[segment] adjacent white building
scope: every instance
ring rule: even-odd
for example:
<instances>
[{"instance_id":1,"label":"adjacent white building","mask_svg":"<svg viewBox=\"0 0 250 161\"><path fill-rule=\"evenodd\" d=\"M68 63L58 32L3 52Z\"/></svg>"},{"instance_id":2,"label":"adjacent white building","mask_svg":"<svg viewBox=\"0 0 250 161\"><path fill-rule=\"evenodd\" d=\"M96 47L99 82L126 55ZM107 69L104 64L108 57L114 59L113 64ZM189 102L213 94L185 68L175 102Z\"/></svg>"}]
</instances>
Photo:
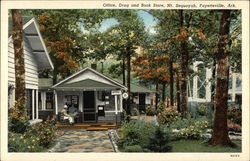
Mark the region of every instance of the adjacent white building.
<instances>
[{"instance_id":1,"label":"adjacent white building","mask_svg":"<svg viewBox=\"0 0 250 161\"><path fill-rule=\"evenodd\" d=\"M42 37L37 23L34 18L24 17L23 22L24 22L23 29L24 33L23 38L24 58L25 74L25 83L26 97L27 99L26 104L28 115L32 121L33 120L38 119L38 71L45 69L53 69L53 65L50 58ZM8 57L8 70L9 100L9 108L13 107L15 98L15 76L14 53L14 49L13 42L11 34L12 28L11 20L9 24L10 30L9 28Z\"/></svg>"}]
</instances>

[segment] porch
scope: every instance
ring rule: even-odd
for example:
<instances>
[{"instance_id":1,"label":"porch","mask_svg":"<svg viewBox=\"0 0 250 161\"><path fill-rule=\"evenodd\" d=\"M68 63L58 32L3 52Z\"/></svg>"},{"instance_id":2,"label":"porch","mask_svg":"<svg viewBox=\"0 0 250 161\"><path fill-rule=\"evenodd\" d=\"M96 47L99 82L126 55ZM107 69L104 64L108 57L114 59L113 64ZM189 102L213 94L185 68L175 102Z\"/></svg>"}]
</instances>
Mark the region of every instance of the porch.
<instances>
[{"instance_id":1,"label":"porch","mask_svg":"<svg viewBox=\"0 0 250 161\"><path fill-rule=\"evenodd\" d=\"M112 129L116 129L119 125L120 124L112 123L107 123L109 122L105 123L106 122L100 123L101 122L97 123L77 123L73 125L65 124L67 123L61 123L59 122L55 125L60 129L84 129L88 131L99 131Z\"/></svg>"}]
</instances>

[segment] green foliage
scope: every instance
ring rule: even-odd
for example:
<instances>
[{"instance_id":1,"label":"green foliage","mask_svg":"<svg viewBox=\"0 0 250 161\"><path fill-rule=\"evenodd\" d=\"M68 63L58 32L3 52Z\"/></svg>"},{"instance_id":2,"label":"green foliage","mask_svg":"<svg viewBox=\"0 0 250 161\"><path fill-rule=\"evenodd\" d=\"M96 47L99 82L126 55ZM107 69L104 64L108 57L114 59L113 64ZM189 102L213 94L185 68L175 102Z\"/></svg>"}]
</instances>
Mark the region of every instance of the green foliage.
<instances>
[{"instance_id":1,"label":"green foliage","mask_svg":"<svg viewBox=\"0 0 250 161\"><path fill-rule=\"evenodd\" d=\"M179 139L200 139L204 136L204 132L205 134L207 127L208 129L209 122L207 121L198 121L196 122L191 125L179 130L173 131L173 134L174 138L178 140Z\"/></svg>"},{"instance_id":2,"label":"green foliage","mask_svg":"<svg viewBox=\"0 0 250 161\"><path fill-rule=\"evenodd\" d=\"M32 126L32 130L30 132L34 134L34 135L38 135L40 138L40 145L44 147L49 147L53 142L57 135L57 128L55 124L56 124L56 122L55 118L50 118L40 124L35 124L37 125Z\"/></svg>"},{"instance_id":3,"label":"green foliage","mask_svg":"<svg viewBox=\"0 0 250 161\"><path fill-rule=\"evenodd\" d=\"M45 149L41 146L40 145L40 138L34 135L29 135L31 134L30 132L26 132L22 134L18 133L15 133L9 132L8 142L8 146L9 152L37 152L42 151Z\"/></svg>"},{"instance_id":4,"label":"green foliage","mask_svg":"<svg viewBox=\"0 0 250 161\"><path fill-rule=\"evenodd\" d=\"M123 123L127 123L131 118L131 116L126 113L128 112L124 111L123 111L121 115L121 116Z\"/></svg>"},{"instance_id":5,"label":"green foliage","mask_svg":"<svg viewBox=\"0 0 250 161\"><path fill-rule=\"evenodd\" d=\"M229 108L227 115L228 119L232 121L233 123L241 125L242 123L242 111L239 109L237 109L233 107Z\"/></svg>"},{"instance_id":6,"label":"green foliage","mask_svg":"<svg viewBox=\"0 0 250 161\"><path fill-rule=\"evenodd\" d=\"M162 127L157 127L153 135L149 137L149 143L147 147L147 149L148 149L153 152L167 152L171 151L171 146L169 146L169 142L170 138L169 140L170 136L168 132L167 134Z\"/></svg>"},{"instance_id":7,"label":"green foliage","mask_svg":"<svg viewBox=\"0 0 250 161\"><path fill-rule=\"evenodd\" d=\"M207 108L205 104L200 104L198 108L198 112L201 116L205 116L206 114L206 112Z\"/></svg>"},{"instance_id":8,"label":"green foliage","mask_svg":"<svg viewBox=\"0 0 250 161\"><path fill-rule=\"evenodd\" d=\"M167 110L163 111L159 113L158 113L157 117L157 121L161 124L166 124L168 125L173 122L179 119L181 115L181 114L174 110Z\"/></svg>"},{"instance_id":9,"label":"green foliage","mask_svg":"<svg viewBox=\"0 0 250 161\"><path fill-rule=\"evenodd\" d=\"M150 116L154 116L156 113L156 112L155 108L151 106L147 106L146 109L146 115Z\"/></svg>"},{"instance_id":10,"label":"green foliage","mask_svg":"<svg viewBox=\"0 0 250 161\"><path fill-rule=\"evenodd\" d=\"M165 105L163 101L159 101L159 103L157 105L157 111L156 109L157 114L158 114L164 111L165 107Z\"/></svg>"},{"instance_id":11,"label":"green foliage","mask_svg":"<svg viewBox=\"0 0 250 161\"><path fill-rule=\"evenodd\" d=\"M18 133L10 132L9 130L8 143L8 148L9 152L38 152L43 151L50 147L54 142L55 139L57 135L57 130L55 124L55 120L56 119L52 118L41 123L34 125L23 133Z\"/></svg>"},{"instance_id":12,"label":"green foliage","mask_svg":"<svg viewBox=\"0 0 250 161\"><path fill-rule=\"evenodd\" d=\"M133 145L131 146L126 146L123 151L126 152L144 152L142 147L139 145Z\"/></svg>"},{"instance_id":13,"label":"green foliage","mask_svg":"<svg viewBox=\"0 0 250 161\"><path fill-rule=\"evenodd\" d=\"M23 133L27 131L29 128L30 130L30 124L27 116L25 115L27 114L18 108L16 106L18 103L15 103L15 106L14 108L10 108L9 111L8 124L8 128L10 132L19 133Z\"/></svg>"},{"instance_id":14,"label":"green foliage","mask_svg":"<svg viewBox=\"0 0 250 161\"><path fill-rule=\"evenodd\" d=\"M131 146L138 145L142 147L143 148L147 147L147 146L149 143L149 136L155 135L154 134L156 127L153 123L145 122L141 120L133 120L129 122L122 124L122 126L119 131L121 140L118 141L118 145L120 148L124 148L127 146Z\"/></svg>"}]
</instances>

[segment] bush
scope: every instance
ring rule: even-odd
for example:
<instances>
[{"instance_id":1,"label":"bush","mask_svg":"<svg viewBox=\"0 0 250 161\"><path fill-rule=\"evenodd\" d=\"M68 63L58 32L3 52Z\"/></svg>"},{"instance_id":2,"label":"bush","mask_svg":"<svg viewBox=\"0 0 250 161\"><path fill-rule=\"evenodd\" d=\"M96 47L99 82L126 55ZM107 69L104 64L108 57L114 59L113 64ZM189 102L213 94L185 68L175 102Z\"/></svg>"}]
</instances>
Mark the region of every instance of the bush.
<instances>
[{"instance_id":1,"label":"bush","mask_svg":"<svg viewBox=\"0 0 250 161\"><path fill-rule=\"evenodd\" d=\"M175 121L179 119L181 115L181 114L176 111L171 109L171 110L166 111L166 110L162 112L160 112L157 116L157 121L161 124L167 124L169 125L170 123Z\"/></svg>"},{"instance_id":2,"label":"bush","mask_svg":"<svg viewBox=\"0 0 250 161\"><path fill-rule=\"evenodd\" d=\"M233 107L230 107L228 111L228 114L227 114L229 121L230 119L233 123L237 124L242 125L242 111Z\"/></svg>"},{"instance_id":3,"label":"bush","mask_svg":"<svg viewBox=\"0 0 250 161\"><path fill-rule=\"evenodd\" d=\"M167 152L171 151L172 147L168 145L170 136L164 131L162 127L159 127L155 130L154 135L153 135L149 137L149 143L147 147L150 151L155 152Z\"/></svg>"},{"instance_id":4,"label":"bush","mask_svg":"<svg viewBox=\"0 0 250 161\"><path fill-rule=\"evenodd\" d=\"M149 136L151 136L153 135L156 128L156 127L153 123L145 122L141 120L131 120L130 122L122 124L121 128L119 129L120 139L117 144L120 148L124 148L128 146L132 146L137 145L141 146L142 148L146 147L149 143Z\"/></svg>"},{"instance_id":5,"label":"bush","mask_svg":"<svg viewBox=\"0 0 250 161\"><path fill-rule=\"evenodd\" d=\"M174 131L173 136L176 139L200 139L204 136L204 132L205 134L207 127L208 129L209 122L207 121L198 121L189 126L185 128L178 130Z\"/></svg>"},{"instance_id":6,"label":"bush","mask_svg":"<svg viewBox=\"0 0 250 161\"><path fill-rule=\"evenodd\" d=\"M37 152L44 151L44 149L43 147L39 145L40 138L36 136L32 135L31 135L27 132L23 134L17 133L13 133L9 132L8 143L8 148L9 152Z\"/></svg>"},{"instance_id":7,"label":"bush","mask_svg":"<svg viewBox=\"0 0 250 161\"><path fill-rule=\"evenodd\" d=\"M152 106L147 106L146 109L146 115L150 116L154 116L156 113L155 108L151 107Z\"/></svg>"},{"instance_id":8,"label":"bush","mask_svg":"<svg viewBox=\"0 0 250 161\"><path fill-rule=\"evenodd\" d=\"M24 133L28 130L29 130L31 126L30 125L28 118L25 113L21 113L23 112L21 111L15 107L10 109L9 110L8 127L9 131L15 133Z\"/></svg>"},{"instance_id":9,"label":"bush","mask_svg":"<svg viewBox=\"0 0 250 161\"><path fill-rule=\"evenodd\" d=\"M163 101L160 101L157 105L157 111L156 109L157 114L163 112L165 108L165 105Z\"/></svg>"},{"instance_id":10,"label":"bush","mask_svg":"<svg viewBox=\"0 0 250 161\"><path fill-rule=\"evenodd\" d=\"M40 145L44 147L48 147L53 143L55 138L56 138L57 134L57 127L55 126L56 122L55 118L53 117L54 118L50 118L40 124L35 124L37 125L32 126L32 131L31 131L34 135L38 135L40 138Z\"/></svg>"},{"instance_id":11,"label":"bush","mask_svg":"<svg viewBox=\"0 0 250 161\"><path fill-rule=\"evenodd\" d=\"M9 132L8 143L8 148L9 152L38 152L43 151L50 146L51 146L55 139L57 135L57 130L55 124L56 123L55 118L51 118L39 124L34 125L28 130L21 134L22 133L17 133Z\"/></svg>"},{"instance_id":12,"label":"bush","mask_svg":"<svg viewBox=\"0 0 250 161\"><path fill-rule=\"evenodd\" d=\"M143 152L143 148L139 145L133 145L131 146L126 146L123 151L126 152Z\"/></svg>"},{"instance_id":13,"label":"bush","mask_svg":"<svg viewBox=\"0 0 250 161\"><path fill-rule=\"evenodd\" d=\"M207 108L205 104L200 104L198 108L198 111L199 115L204 116L206 115L206 110Z\"/></svg>"}]
</instances>

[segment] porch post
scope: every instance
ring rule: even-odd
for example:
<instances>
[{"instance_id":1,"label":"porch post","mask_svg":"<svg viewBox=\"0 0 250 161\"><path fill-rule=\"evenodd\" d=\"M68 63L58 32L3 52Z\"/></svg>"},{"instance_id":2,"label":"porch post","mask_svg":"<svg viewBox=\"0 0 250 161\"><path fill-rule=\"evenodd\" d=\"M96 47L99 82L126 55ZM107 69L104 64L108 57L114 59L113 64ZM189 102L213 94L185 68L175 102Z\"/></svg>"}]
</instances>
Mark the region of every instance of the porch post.
<instances>
[{"instance_id":1,"label":"porch post","mask_svg":"<svg viewBox=\"0 0 250 161\"><path fill-rule=\"evenodd\" d=\"M120 96L120 112L124 111L123 110L123 105L122 107L123 103L122 94Z\"/></svg>"},{"instance_id":2,"label":"porch post","mask_svg":"<svg viewBox=\"0 0 250 161\"><path fill-rule=\"evenodd\" d=\"M118 112L117 109L117 95L115 95L115 112L116 116Z\"/></svg>"},{"instance_id":3,"label":"porch post","mask_svg":"<svg viewBox=\"0 0 250 161\"><path fill-rule=\"evenodd\" d=\"M115 95L115 110L116 120L116 124L117 122L117 113L118 115L117 108L117 95Z\"/></svg>"},{"instance_id":4,"label":"porch post","mask_svg":"<svg viewBox=\"0 0 250 161\"><path fill-rule=\"evenodd\" d=\"M34 111L35 113L34 109L35 111L34 106L35 108L35 102L34 98L35 100L34 93L35 95L35 91L36 90L32 89L32 119L33 121L35 119L34 115L35 115Z\"/></svg>"},{"instance_id":5,"label":"porch post","mask_svg":"<svg viewBox=\"0 0 250 161\"><path fill-rule=\"evenodd\" d=\"M36 91L36 119L38 119L39 115L38 114L39 110L38 112L38 88Z\"/></svg>"},{"instance_id":6,"label":"porch post","mask_svg":"<svg viewBox=\"0 0 250 161\"><path fill-rule=\"evenodd\" d=\"M58 115L58 101L57 92L58 91L54 90L55 98L55 114Z\"/></svg>"}]
</instances>

